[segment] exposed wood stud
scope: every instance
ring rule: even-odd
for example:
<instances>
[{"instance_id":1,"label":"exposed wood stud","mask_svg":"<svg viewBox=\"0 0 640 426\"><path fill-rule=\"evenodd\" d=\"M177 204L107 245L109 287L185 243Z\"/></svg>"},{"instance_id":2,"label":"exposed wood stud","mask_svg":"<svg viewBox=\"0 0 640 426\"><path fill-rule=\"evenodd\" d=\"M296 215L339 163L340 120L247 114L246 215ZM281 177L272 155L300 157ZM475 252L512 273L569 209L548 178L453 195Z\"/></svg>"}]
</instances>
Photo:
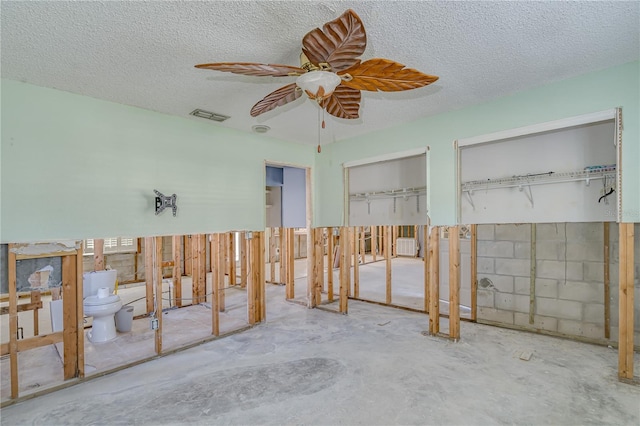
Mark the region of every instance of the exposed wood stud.
<instances>
[{"instance_id":1,"label":"exposed wood stud","mask_svg":"<svg viewBox=\"0 0 640 426\"><path fill-rule=\"evenodd\" d=\"M145 264L145 268L146 306L146 313L151 313L153 310L153 272L154 268L153 261L153 237L145 237L144 242Z\"/></svg>"},{"instance_id":2,"label":"exposed wood stud","mask_svg":"<svg viewBox=\"0 0 640 426\"><path fill-rule=\"evenodd\" d=\"M460 339L460 297L459 293L460 289L460 247L459 226L453 226L449 228L449 317L449 337L455 340Z\"/></svg>"},{"instance_id":3,"label":"exposed wood stud","mask_svg":"<svg viewBox=\"0 0 640 426\"><path fill-rule=\"evenodd\" d=\"M610 316L611 318L610 309L611 304L610 291L610 226L608 222L603 222L604 252L604 275L603 279L604 285L604 335L605 339L610 339Z\"/></svg>"},{"instance_id":4,"label":"exposed wood stud","mask_svg":"<svg viewBox=\"0 0 640 426\"><path fill-rule=\"evenodd\" d=\"M163 302L162 298L163 292L163 275L161 263L162 263L163 249L163 237L156 237L154 242L155 254L155 265L154 263L155 271L154 275L155 285L155 290L156 318L158 322L158 326L155 332L155 350L158 355L162 353L162 346Z\"/></svg>"},{"instance_id":5,"label":"exposed wood stud","mask_svg":"<svg viewBox=\"0 0 640 426\"><path fill-rule=\"evenodd\" d=\"M366 234L365 227L361 227L360 230L361 231L360 238L360 252L361 260L363 265L367 262L365 261L366 257Z\"/></svg>"},{"instance_id":6,"label":"exposed wood stud","mask_svg":"<svg viewBox=\"0 0 640 426\"><path fill-rule=\"evenodd\" d=\"M391 260L393 251L392 244L392 234L396 227L388 226L387 225L385 235L385 251L388 255L386 257L386 304L392 304L392 267Z\"/></svg>"},{"instance_id":7,"label":"exposed wood stud","mask_svg":"<svg viewBox=\"0 0 640 426\"><path fill-rule=\"evenodd\" d=\"M94 256L93 254L94 262L94 271L100 271L105 269L104 253L104 239L93 239L94 247Z\"/></svg>"},{"instance_id":8,"label":"exposed wood stud","mask_svg":"<svg viewBox=\"0 0 640 426\"><path fill-rule=\"evenodd\" d=\"M392 226L391 229L392 229L391 238L391 249L392 257L397 257L397 240L398 236L399 228L398 226Z\"/></svg>"},{"instance_id":9,"label":"exposed wood stud","mask_svg":"<svg viewBox=\"0 0 640 426\"><path fill-rule=\"evenodd\" d=\"M255 260L255 250L252 240L247 240L247 256L249 263L247 281L246 289L247 293L247 303L248 321L250 325L256 324L256 280L254 272Z\"/></svg>"},{"instance_id":10,"label":"exposed wood stud","mask_svg":"<svg viewBox=\"0 0 640 426\"><path fill-rule=\"evenodd\" d=\"M66 380L77 377L78 371L77 334L78 330L77 311L77 276L76 256L63 256L62 261L63 317L63 359L64 379Z\"/></svg>"},{"instance_id":11,"label":"exposed wood stud","mask_svg":"<svg viewBox=\"0 0 640 426\"><path fill-rule=\"evenodd\" d=\"M618 350L619 354L618 377L622 379L633 379L634 359L634 347L633 343L634 337L634 223L619 223L619 343Z\"/></svg>"},{"instance_id":12,"label":"exposed wood stud","mask_svg":"<svg viewBox=\"0 0 640 426\"><path fill-rule=\"evenodd\" d=\"M41 295L40 291L30 291L30 304L33 305L40 306L33 309L33 322L34 336L39 336L39 310L42 306Z\"/></svg>"},{"instance_id":13,"label":"exposed wood stud","mask_svg":"<svg viewBox=\"0 0 640 426\"><path fill-rule=\"evenodd\" d=\"M294 228L286 228L285 232L287 233L286 242L286 256L285 260L286 264L286 272L285 274L287 278L286 284L287 294L286 299L295 299L295 275L294 262L295 258L294 245Z\"/></svg>"},{"instance_id":14,"label":"exposed wood stud","mask_svg":"<svg viewBox=\"0 0 640 426\"><path fill-rule=\"evenodd\" d=\"M423 249L422 247L423 255L424 279L424 311L428 313L429 311L429 267L428 244L428 225L422 226L423 232Z\"/></svg>"},{"instance_id":15,"label":"exposed wood stud","mask_svg":"<svg viewBox=\"0 0 640 426\"><path fill-rule=\"evenodd\" d=\"M261 231L258 234L259 239L258 244L260 249L259 252L260 257L259 260L260 267L258 281L260 284L259 300L260 314L260 322L264 322L266 319L266 307L265 268L265 233Z\"/></svg>"},{"instance_id":16,"label":"exposed wood stud","mask_svg":"<svg viewBox=\"0 0 640 426\"><path fill-rule=\"evenodd\" d=\"M334 244L333 227L328 227L327 230L327 293L328 301L331 302L334 300L333 288L334 274L333 276L334 256Z\"/></svg>"},{"instance_id":17,"label":"exposed wood stud","mask_svg":"<svg viewBox=\"0 0 640 426\"><path fill-rule=\"evenodd\" d=\"M240 272L241 278L241 288L245 288L247 284L248 280L248 262L246 232L241 232L239 241L240 243L240 250L241 274Z\"/></svg>"},{"instance_id":18,"label":"exposed wood stud","mask_svg":"<svg viewBox=\"0 0 640 426\"><path fill-rule=\"evenodd\" d=\"M307 253L306 259L307 273L307 284L306 291L307 307L312 308L317 306L315 288L318 282L317 275L317 235L318 233L316 228L307 227L306 251Z\"/></svg>"},{"instance_id":19,"label":"exposed wood stud","mask_svg":"<svg viewBox=\"0 0 640 426\"><path fill-rule=\"evenodd\" d=\"M353 227L351 233L352 231L352 240L353 262L353 294L355 298L359 298L359 262L360 236L358 227Z\"/></svg>"},{"instance_id":20,"label":"exposed wood stud","mask_svg":"<svg viewBox=\"0 0 640 426\"><path fill-rule=\"evenodd\" d=\"M439 332L440 319L439 302L439 227L431 227L428 252L430 273L429 280L429 333L436 336Z\"/></svg>"},{"instance_id":21,"label":"exposed wood stud","mask_svg":"<svg viewBox=\"0 0 640 426\"><path fill-rule=\"evenodd\" d=\"M184 238L184 274L188 276L192 276L192 235L185 235Z\"/></svg>"},{"instance_id":22,"label":"exposed wood stud","mask_svg":"<svg viewBox=\"0 0 640 426\"><path fill-rule=\"evenodd\" d=\"M14 399L19 396L18 371L18 345L17 341L18 323L17 295L16 270L16 254L12 252L13 244L9 244L8 249L8 263L7 267L8 273L9 301L9 348L10 362L11 384L11 398Z\"/></svg>"},{"instance_id":23,"label":"exposed wood stud","mask_svg":"<svg viewBox=\"0 0 640 426\"><path fill-rule=\"evenodd\" d=\"M217 303L219 312L224 312L226 308L225 297L225 291L226 287L225 278L225 270L227 270L227 248L228 234L224 233L219 233L218 244L215 251L218 257L219 267L217 272L218 274L218 286Z\"/></svg>"},{"instance_id":24,"label":"exposed wood stud","mask_svg":"<svg viewBox=\"0 0 640 426\"><path fill-rule=\"evenodd\" d=\"M285 261L284 261L286 250L286 239L284 229L283 227L278 227L278 242L279 252L278 256L279 266L279 278L278 282L281 284L285 284L287 281L285 275L286 274L285 269ZM289 298L288 296L285 298Z\"/></svg>"},{"instance_id":25,"label":"exposed wood stud","mask_svg":"<svg viewBox=\"0 0 640 426\"><path fill-rule=\"evenodd\" d=\"M85 376L84 329L84 309L83 304L84 300L83 287L83 275L84 269L82 260L83 258L83 249L81 244L79 249L77 249L76 260L76 275L75 273L76 281L76 333L77 373L78 377L82 378Z\"/></svg>"},{"instance_id":26,"label":"exposed wood stud","mask_svg":"<svg viewBox=\"0 0 640 426\"><path fill-rule=\"evenodd\" d=\"M471 320L476 322L477 318L477 289L478 285L477 270L477 224L473 224L470 226L471 242L471 249L470 247L471 255L470 267L471 285Z\"/></svg>"},{"instance_id":27,"label":"exposed wood stud","mask_svg":"<svg viewBox=\"0 0 640 426\"><path fill-rule=\"evenodd\" d=\"M349 231L347 227L340 227L340 240L339 242L341 259L340 262L340 292L339 305L340 303L339 311L344 314L348 314L348 290L350 286L350 265L349 242Z\"/></svg>"},{"instance_id":28,"label":"exposed wood stud","mask_svg":"<svg viewBox=\"0 0 640 426\"><path fill-rule=\"evenodd\" d=\"M236 250L236 237L235 239L236 233L231 231L229 234L229 285L234 286L237 284L236 279L237 279L236 270L236 258L235 254Z\"/></svg>"},{"instance_id":29,"label":"exposed wood stud","mask_svg":"<svg viewBox=\"0 0 640 426\"><path fill-rule=\"evenodd\" d=\"M181 257L181 244L182 236L172 236L172 246L173 268L172 274L173 284L173 289L174 305L178 307L182 307L182 277L181 264L182 266Z\"/></svg>"},{"instance_id":30,"label":"exposed wood stud","mask_svg":"<svg viewBox=\"0 0 640 426\"><path fill-rule=\"evenodd\" d=\"M376 263L376 261L378 246L377 226L372 226L370 227L371 231L371 247L372 261Z\"/></svg>"},{"instance_id":31,"label":"exposed wood stud","mask_svg":"<svg viewBox=\"0 0 640 426\"><path fill-rule=\"evenodd\" d=\"M269 256L270 270L269 281L272 283L276 283L275 271L276 271L275 265L276 261L276 241L274 233L276 228L269 228Z\"/></svg>"},{"instance_id":32,"label":"exposed wood stud","mask_svg":"<svg viewBox=\"0 0 640 426\"><path fill-rule=\"evenodd\" d=\"M219 238L220 234L215 234L211 234L210 249L210 262L212 271L211 312L212 316L211 320L212 330L212 335L219 336L220 332L218 296L219 291L219 272L220 266L216 248L219 244Z\"/></svg>"}]
</instances>

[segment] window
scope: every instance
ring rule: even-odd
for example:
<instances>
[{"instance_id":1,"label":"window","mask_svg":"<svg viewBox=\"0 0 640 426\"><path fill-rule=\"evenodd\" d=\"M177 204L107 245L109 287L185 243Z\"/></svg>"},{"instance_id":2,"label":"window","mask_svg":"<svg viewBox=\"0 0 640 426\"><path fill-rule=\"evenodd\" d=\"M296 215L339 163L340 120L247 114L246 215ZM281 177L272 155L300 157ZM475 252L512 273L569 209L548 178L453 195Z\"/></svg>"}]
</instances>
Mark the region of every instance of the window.
<instances>
[{"instance_id":1,"label":"window","mask_svg":"<svg viewBox=\"0 0 640 426\"><path fill-rule=\"evenodd\" d=\"M135 252L137 249L137 239L128 237L117 237L113 238L104 238L104 248L103 250L104 254ZM84 242L84 255L94 255L94 239L86 239Z\"/></svg>"}]
</instances>

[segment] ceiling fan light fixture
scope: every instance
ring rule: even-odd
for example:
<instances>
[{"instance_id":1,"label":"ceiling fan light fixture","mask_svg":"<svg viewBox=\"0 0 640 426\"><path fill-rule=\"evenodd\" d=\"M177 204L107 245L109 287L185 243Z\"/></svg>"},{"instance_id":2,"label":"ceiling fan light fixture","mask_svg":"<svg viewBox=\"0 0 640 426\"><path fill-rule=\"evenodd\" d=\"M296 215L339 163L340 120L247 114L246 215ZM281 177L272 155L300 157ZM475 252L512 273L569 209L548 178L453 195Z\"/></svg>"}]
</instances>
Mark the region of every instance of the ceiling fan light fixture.
<instances>
[{"instance_id":1,"label":"ceiling fan light fixture","mask_svg":"<svg viewBox=\"0 0 640 426\"><path fill-rule=\"evenodd\" d=\"M328 98L334 91L337 86L341 83L341 78L335 73L327 71L312 71L301 75L296 80L296 85L299 87L312 99L320 100Z\"/></svg>"}]
</instances>

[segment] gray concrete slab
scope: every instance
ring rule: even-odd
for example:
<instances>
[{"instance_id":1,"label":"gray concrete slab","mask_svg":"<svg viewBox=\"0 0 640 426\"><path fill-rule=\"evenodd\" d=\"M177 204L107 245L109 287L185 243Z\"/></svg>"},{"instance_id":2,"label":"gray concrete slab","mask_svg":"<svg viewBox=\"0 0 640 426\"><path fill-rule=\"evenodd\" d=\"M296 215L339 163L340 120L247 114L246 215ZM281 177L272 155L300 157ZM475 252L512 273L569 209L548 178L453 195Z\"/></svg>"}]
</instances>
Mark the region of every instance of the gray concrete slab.
<instances>
[{"instance_id":1,"label":"gray concrete slab","mask_svg":"<svg viewBox=\"0 0 640 426\"><path fill-rule=\"evenodd\" d=\"M557 338L469 323L461 323L462 340L457 343L421 334L428 326L428 316L376 305L351 301L348 316L317 310L309 310L297 304L283 302L283 287L268 286L267 322L250 330L1 409L2 424L12 425L105 424L243 424L359 424L376 425L405 424L595 424L636 425L640 423L640 388L617 382L617 350Z\"/></svg>"}]
</instances>

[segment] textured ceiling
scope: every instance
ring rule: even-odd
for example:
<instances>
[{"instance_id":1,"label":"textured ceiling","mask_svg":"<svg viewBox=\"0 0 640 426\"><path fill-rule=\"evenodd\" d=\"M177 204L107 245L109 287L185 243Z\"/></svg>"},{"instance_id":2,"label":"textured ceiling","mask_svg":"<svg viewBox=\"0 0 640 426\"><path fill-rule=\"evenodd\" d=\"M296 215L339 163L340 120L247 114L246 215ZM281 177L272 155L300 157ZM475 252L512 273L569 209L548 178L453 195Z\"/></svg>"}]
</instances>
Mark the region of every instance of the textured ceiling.
<instances>
[{"instance_id":1,"label":"textured ceiling","mask_svg":"<svg viewBox=\"0 0 640 426\"><path fill-rule=\"evenodd\" d=\"M361 16L367 35L367 48L361 59L380 57L392 59L428 74L440 75L440 80L430 86L406 92L390 93L364 92L359 120L342 120L326 115L327 129L320 135L323 144L370 132L445 111L460 108L584 73L639 59L640 2L513 2L275 1L139 2L129 1L43 2L1 1L2 77L198 120L188 115L195 107L231 116L227 122L210 124L249 132L255 123L271 126L270 137L314 145L318 143L318 107L305 97L253 119L248 113L254 103L278 87L293 82L293 78L251 77L197 69L192 65L210 62L242 61L299 65L302 35L352 8Z\"/></svg>"}]
</instances>

